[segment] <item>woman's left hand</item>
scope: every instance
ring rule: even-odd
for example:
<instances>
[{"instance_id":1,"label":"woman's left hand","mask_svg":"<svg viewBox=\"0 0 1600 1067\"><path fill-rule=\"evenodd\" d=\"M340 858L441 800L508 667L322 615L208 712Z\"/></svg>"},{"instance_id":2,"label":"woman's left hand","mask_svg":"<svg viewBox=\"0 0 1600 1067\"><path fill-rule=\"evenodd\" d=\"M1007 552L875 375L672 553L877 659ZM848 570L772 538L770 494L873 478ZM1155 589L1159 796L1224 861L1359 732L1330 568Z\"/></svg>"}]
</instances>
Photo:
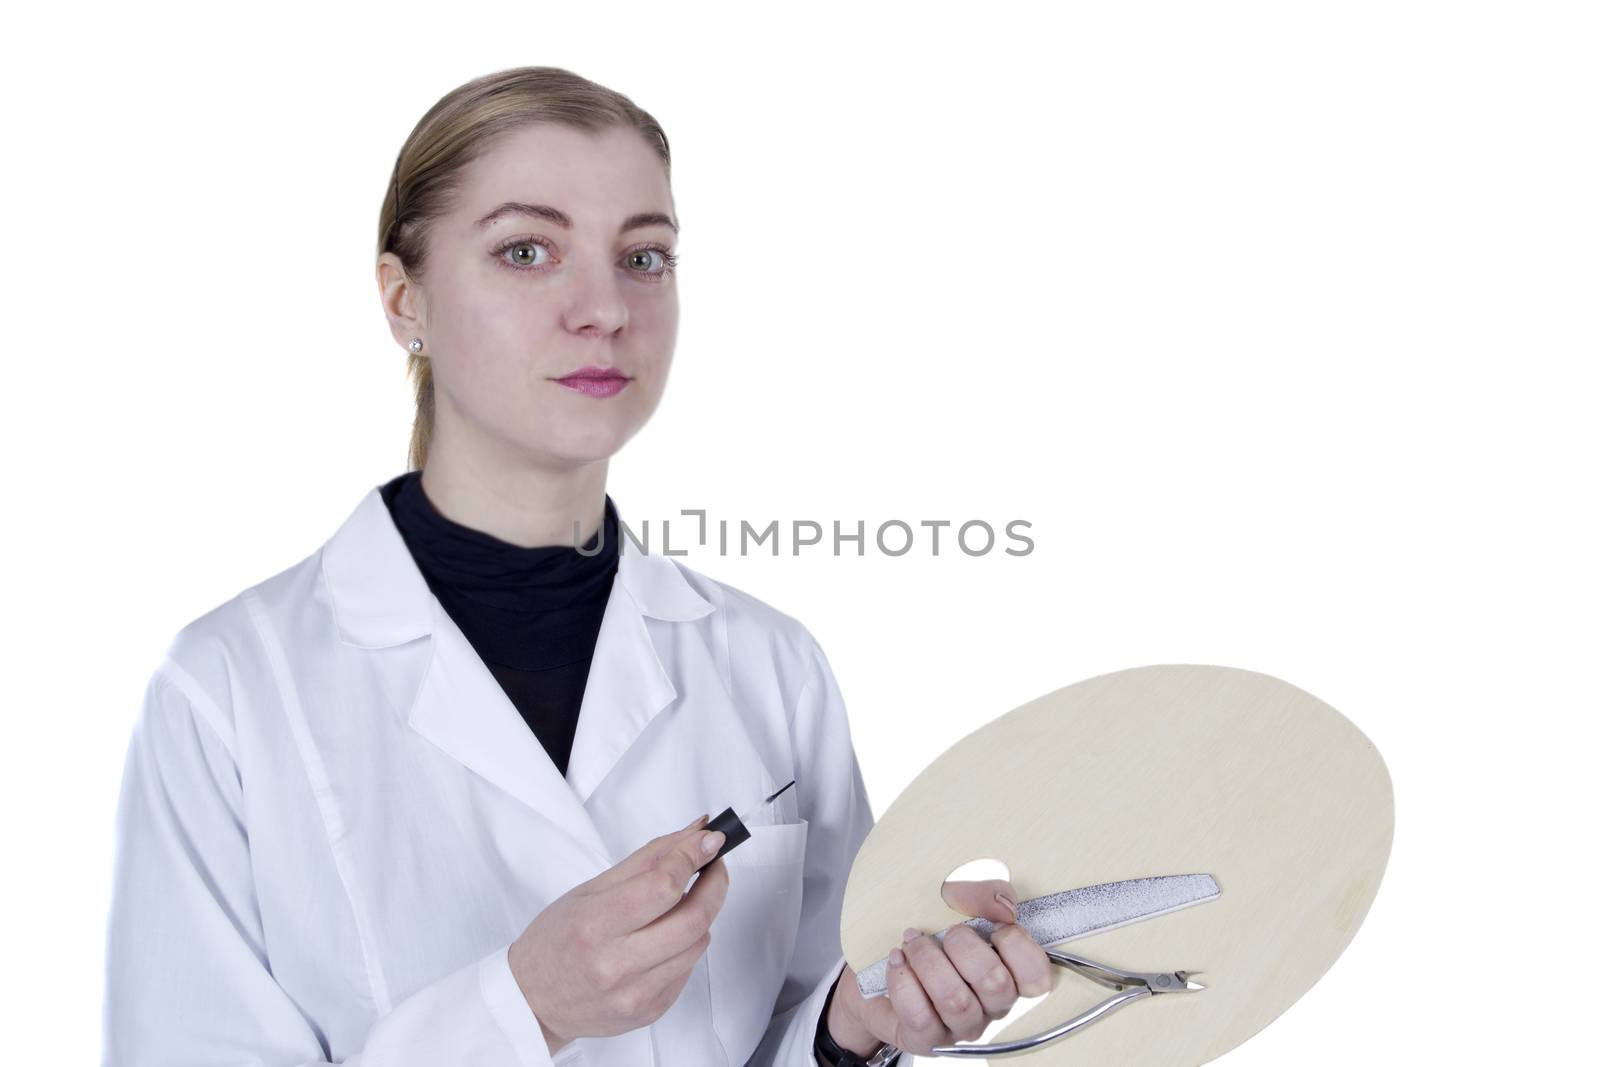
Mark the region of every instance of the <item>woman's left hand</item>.
<instances>
[{"instance_id":1,"label":"woman's left hand","mask_svg":"<svg viewBox=\"0 0 1600 1067\"><path fill-rule=\"evenodd\" d=\"M1053 988L1053 968L1044 950L1015 921L1016 891L1007 880L946 881L941 895L952 908L968 916L987 918L999 924L988 943L967 925L952 926L941 940L909 929L904 944L890 953L886 996L863 999L853 970L847 963L836 985L827 1024L837 1044L865 1057L885 1042L913 1055L929 1055L935 1046L979 1039L992 1021L1007 1015L1019 996L1042 996Z\"/></svg>"}]
</instances>

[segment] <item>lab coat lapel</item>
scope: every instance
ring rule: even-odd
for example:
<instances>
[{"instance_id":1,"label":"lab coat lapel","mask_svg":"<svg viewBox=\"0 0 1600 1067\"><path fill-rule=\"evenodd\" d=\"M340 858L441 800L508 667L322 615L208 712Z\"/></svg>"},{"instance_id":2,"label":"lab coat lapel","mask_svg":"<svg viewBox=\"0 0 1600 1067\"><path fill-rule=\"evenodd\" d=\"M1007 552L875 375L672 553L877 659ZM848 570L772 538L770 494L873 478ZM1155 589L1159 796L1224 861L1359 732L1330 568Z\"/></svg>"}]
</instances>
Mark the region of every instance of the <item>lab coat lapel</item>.
<instances>
[{"instance_id":1,"label":"lab coat lapel","mask_svg":"<svg viewBox=\"0 0 1600 1067\"><path fill-rule=\"evenodd\" d=\"M429 666L406 714L407 725L443 752L510 795L573 839L601 869L616 863L583 803L655 716L675 699L678 693L653 643L646 619L680 622L698 618L715 609L690 586L671 559L645 552L624 532L619 552L618 571L605 609L583 699L565 779L480 657L428 587L375 487L324 549L323 564L342 641L365 648L383 647L426 636L431 642Z\"/></svg>"},{"instance_id":2,"label":"lab coat lapel","mask_svg":"<svg viewBox=\"0 0 1600 1067\"><path fill-rule=\"evenodd\" d=\"M650 599L658 580L671 577L646 569L656 565L673 566L666 558L642 556L637 546L625 533L619 554L618 573L598 636L566 775L576 795L585 802L651 720L677 697L677 691L653 642L646 619L646 607L656 608ZM675 618L670 609L664 617ZM706 612L711 607L701 600Z\"/></svg>"},{"instance_id":3,"label":"lab coat lapel","mask_svg":"<svg viewBox=\"0 0 1600 1067\"><path fill-rule=\"evenodd\" d=\"M408 725L442 751L515 798L577 842L602 870L614 862L580 801L510 699L446 611L436 605L432 660L409 715Z\"/></svg>"}]
</instances>

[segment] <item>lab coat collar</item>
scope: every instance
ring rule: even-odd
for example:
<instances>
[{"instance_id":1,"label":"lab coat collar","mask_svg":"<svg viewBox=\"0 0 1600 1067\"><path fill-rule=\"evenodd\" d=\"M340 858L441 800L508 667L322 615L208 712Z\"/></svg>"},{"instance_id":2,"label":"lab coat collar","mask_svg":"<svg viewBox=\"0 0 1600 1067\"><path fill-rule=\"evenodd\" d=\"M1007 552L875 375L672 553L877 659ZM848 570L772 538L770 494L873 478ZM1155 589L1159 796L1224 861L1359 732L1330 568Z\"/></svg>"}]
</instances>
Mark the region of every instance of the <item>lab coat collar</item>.
<instances>
[{"instance_id":1,"label":"lab coat collar","mask_svg":"<svg viewBox=\"0 0 1600 1067\"><path fill-rule=\"evenodd\" d=\"M646 618L682 623L708 615L715 607L695 591L670 559L641 551L625 533L620 547L618 571L599 630L565 778L461 631L432 594L376 487L324 547L321 561L341 641L363 648L379 649L431 635L428 664L413 698L396 709L408 726L455 760L517 799L580 844L592 859L591 872L570 871L578 882L617 862L584 806L589 797L653 718L677 698L678 692L654 645Z\"/></svg>"},{"instance_id":2,"label":"lab coat collar","mask_svg":"<svg viewBox=\"0 0 1600 1067\"><path fill-rule=\"evenodd\" d=\"M415 639L433 632L435 598L406 546L378 489L374 486L323 549L322 562L341 639L362 648L381 648ZM624 529L619 554L617 580L642 615L665 621L691 621L714 611L713 605L695 591L669 557L643 551Z\"/></svg>"}]
</instances>

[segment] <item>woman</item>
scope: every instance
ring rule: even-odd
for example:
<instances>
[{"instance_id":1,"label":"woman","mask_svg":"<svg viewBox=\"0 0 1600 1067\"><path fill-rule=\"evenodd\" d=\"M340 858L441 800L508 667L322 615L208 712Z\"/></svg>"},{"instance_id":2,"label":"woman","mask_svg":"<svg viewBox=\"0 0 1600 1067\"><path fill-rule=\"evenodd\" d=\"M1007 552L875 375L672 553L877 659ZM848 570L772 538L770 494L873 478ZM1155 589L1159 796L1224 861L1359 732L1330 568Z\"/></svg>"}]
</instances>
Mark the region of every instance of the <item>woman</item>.
<instances>
[{"instance_id":1,"label":"woman","mask_svg":"<svg viewBox=\"0 0 1600 1067\"><path fill-rule=\"evenodd\" d=\"M416 378L417 410L409 472L372 489L325 546L183 627L152 677L129 750L120 804L105 1013L107 1063L128 1067L216 1064L813 1064L975 1038L1018 997L1048 989L1048 960L1020 927L1004 926L991 946L962 926L944 940L914 937L890 973L890 996L863 1002L839 948L838 921L846 874L872 820L839 691L821 648L795 619L632 541L604 487L609 459L651 416L663 393L678 324L668 144L657 123L623 96L557 68L524 68L481 78L448 94L424 116L400 152L382 213L377 273L384 310ZM719 860L703 813L750 808L792 779L797 783L752 818L751 837ZM1003 881L948 884L951 906L1007 924Z\"/></svg>"}]
</instances>

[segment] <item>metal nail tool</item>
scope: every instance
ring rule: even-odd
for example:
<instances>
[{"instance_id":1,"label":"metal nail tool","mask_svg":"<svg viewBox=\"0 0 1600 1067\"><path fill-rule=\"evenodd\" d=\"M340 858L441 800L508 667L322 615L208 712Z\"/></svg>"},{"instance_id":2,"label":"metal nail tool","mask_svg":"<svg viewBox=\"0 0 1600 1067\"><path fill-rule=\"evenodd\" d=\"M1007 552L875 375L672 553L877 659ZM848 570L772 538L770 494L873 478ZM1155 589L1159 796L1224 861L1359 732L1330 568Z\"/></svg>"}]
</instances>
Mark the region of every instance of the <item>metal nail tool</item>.
<instances>
[{"instance_id":1,"label":"metal nail tool","mask_svg":"<svg viewBox=\"0 0 1600 1067\"><path fill-rule=\"evenodd\" d=\"M1025 1052L1065 1036L1134 1001L1158 994L1196 992L1206 987L1189 979L1200 971L1142 972L1125 971L1048 946L1163 915L1217 898L1221 891L1210 874L1186 874L1133 879L1072 889L1019 902L1017 923L1044 949L1050 960L1119 992L1058 1026L1033 1036L1009 1042L937 1046L930 1051L932 1056L991 1057ZM859 972L856 982L864 999L886 995L888 960L886 956ZM970 927L988 942L999 925L985 918L972 918L961 924ZM891 1057L896 1050L886 1046L874 1059ZM945 931L932 935L943 943Z\"/></svg>"}]
</instances>

